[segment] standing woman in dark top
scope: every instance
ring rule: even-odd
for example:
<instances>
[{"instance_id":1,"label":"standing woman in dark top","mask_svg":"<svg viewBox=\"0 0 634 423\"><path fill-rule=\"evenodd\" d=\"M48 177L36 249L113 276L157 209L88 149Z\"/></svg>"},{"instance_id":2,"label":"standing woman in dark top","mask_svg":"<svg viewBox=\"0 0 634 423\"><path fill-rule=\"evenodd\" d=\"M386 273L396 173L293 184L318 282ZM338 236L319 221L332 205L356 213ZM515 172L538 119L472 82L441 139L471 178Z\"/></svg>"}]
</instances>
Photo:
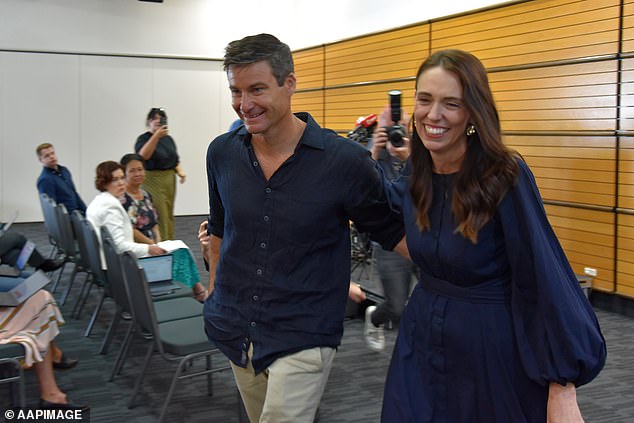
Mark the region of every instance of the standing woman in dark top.
<instances>
[{"instance_id":1,"label":"standing woman in dark top","mask_svg":"<svg viewBox=\"0 0 634 423\"><path fill-rule=\"evenodd\" d=\"M175 142L168 133L167 118L164 109L152 108L147 115L147 125L149 130L138 137L135 146L135 150L145 161L146 174L143 188L151 194L160 217L159 230L163 239L174 239L174 203L176 188L175 173L177 174L181 183L185 182L186 176L181 167Z\"/></svg>"}]
</instances>

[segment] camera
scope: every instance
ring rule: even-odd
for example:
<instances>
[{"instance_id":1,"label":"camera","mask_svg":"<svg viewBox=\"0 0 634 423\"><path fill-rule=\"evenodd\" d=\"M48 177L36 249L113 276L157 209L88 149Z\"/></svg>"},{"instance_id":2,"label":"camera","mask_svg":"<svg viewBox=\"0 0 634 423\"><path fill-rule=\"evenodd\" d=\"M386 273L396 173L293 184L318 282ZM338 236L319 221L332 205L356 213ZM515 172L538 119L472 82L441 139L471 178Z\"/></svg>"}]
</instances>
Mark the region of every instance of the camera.
<instances>
[{"instance_id":1,"label":"camera","mask_svg":"<svg viewBox=\"0 0 634 423\"><path fill-rule=\"evenodd\" d=\"M354 129L348 132L347 137L353 141L367 145L368 141L371 139L374 129L377 124L377 114L371 114L364 117L362 116L357 119Z\"/></svg>"},{"instance_id":2,"label":"camera","mask_svg":"<svg viewBox=\"0 0 634 423\"><path fill-rule=\"evenodd\" d=\"M397 90L393 90L388 92L389 96L391 113L392 126L385 127L388 137L389 142L395 147L399 147L403 146L403 137L405 137L405 128L398 124L401 119L401 91Z\"/></svg>"},{"instance_id":3,"label":"camera","mask_svg":"<svg viewBox=\"0 0 634 423\"><path fill-rule=\"evenodd\" d=\"M166 126L167 124L167 118L165 114L165 112L163 108L159 109L161 113L160 116L160 125L162 126Z\"/></svg>"}]
</instances>

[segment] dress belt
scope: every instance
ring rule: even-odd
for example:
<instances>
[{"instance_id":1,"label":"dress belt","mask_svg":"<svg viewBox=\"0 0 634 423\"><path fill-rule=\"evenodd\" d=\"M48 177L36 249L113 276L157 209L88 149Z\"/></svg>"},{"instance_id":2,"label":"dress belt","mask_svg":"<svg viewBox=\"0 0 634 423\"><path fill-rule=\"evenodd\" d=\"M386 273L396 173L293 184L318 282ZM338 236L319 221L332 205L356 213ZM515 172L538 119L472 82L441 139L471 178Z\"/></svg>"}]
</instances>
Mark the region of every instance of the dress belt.
<instances>
[{"instance_id":1,"label":"dress belt","mask_svg":"<svg viewBox=\"0 0 634 423\"><path fill-rule=\"evenodd\" d=\"M425 273L421 272L420 285L422 289L444 296L471 303L506 303L510 302L510 284L508 278L501 278L489 280L479 284L467 287L456 285L446 280L440 279Z\"/></svg>"}]
</instances>

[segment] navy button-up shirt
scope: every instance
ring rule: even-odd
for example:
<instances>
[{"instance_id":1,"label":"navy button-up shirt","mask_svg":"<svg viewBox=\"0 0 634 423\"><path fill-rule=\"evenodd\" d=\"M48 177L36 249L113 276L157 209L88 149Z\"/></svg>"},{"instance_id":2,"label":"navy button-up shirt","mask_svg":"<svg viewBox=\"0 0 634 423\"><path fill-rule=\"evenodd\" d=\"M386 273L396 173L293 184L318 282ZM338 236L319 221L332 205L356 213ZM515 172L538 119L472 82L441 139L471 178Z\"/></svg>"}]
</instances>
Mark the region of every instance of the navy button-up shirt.
<instances>
[{"instance_id":1,"label":"navy button-up shirt","mask_svg":"<svg viewBox=\"0 0 634 423\"><path fill-rule=\"evenodd\" d=\"M58 203L63 203L69 213L77 209L84 215L87 207L77 192L70 172L65 166L58 165L57 169L52 169L44 166L37 182L38 193L45 193Z\"/></svg>"},{"instance_id":2,"label":"navy button-up shirt","mask_svg":"<svg viewBox=\"0 0 634 423\"><path fill-rule=\"evenodd\" d=\"M343 321L350 277L350 221L388 249L392 249L404 235L402 224L391 214L384 192L383 181L369 153L362 146L322 128L306 113L298 113L298 117L308 124L292 156L266 181L251 143L251 137L244 127L217 137L208 147L207 166L210 202L209 232L222 240L213 293L205 303L204 311L206 332L211 340L237 365L246 366L248 346L253 343L253 366L256 372L264 370L278 357L312 347L338 347L343 333Z\"/></svg>"}]
</instances>

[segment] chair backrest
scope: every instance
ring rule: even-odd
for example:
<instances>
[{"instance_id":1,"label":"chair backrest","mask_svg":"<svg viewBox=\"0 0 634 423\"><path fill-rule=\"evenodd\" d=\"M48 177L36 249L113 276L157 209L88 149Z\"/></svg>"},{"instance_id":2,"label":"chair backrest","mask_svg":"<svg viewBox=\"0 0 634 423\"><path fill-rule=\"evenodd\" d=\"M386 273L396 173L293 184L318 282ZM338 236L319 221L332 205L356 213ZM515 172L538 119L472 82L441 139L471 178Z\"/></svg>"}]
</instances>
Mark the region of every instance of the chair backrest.
<instances>
[{"instance_id":1,"label":"chair backrest","mask_svg":"<svg viewBox=\"0 0 634 423\"><path fill-rule=\"evenodd\" d=\"M40 193L40 202L43 214L45 227L49 235L54 242L58 244L61 236L59 230L57 226L57 219L55 210L56 202L52 199L45 193Z\"/></svg>"},{"instance_id":2,"label":"chair backrest","mask_svg":"<svg viewBox=\"0 0 634 423\"><path fill-rule=\"evenodd\" d=\"M121 256L122 270L125 275L124 280L130 300L131 312L138 327L143 331L150 331L156 341L157 348L162 355L164 353L160 337L156 316L149 289L143 269L139 266L138 261L132 252L126 251Z\"/></svg>"},{"instance_id":3,"label":"chair backrest","mask_svg":"<svg viewBox=\"0 0 634 423\"><path fill-rule=\"evenodd\" d=\"M123 312L124 311L130 312L130 303L124 280L125 275L122 270L121 257L117 252L113 240L108 230L105 226L101 226L101 237L102 245L106 261L106 272L111 295L117 304L122 307Z\"/></svg>"},{"instance_id":4,"label":"chair backrest","mask_svg":"<svg viewBox=\"0 0 634 423\"><path fill-rule=\"evenodd\" d=\"M66 256L73 260L75 259L76 253L76 245L74 233L70 217L64 204L60 203L55 205L54 209L59 235L60 236L58 246Z\"/></svg>"},{"instance_id":5,"label":"chair backrest","mask_svg":"<svg viewBox=\"0 0 634 423\"><path fill-rule=\"evenodd\" d=\"M77 243L79 250L79 254L77 258L77 262L81 267L84 271L90 272L90 265L88 256L88 252L84 236L82 227L82 223L85 219L79 210L74 210L71 214L70 218L72 227Z\"/></svg>"},{"instance_id":6,"label":"chair backrest","mask_svg":"<svg viewBox=\"0 0 634 423\"><path fill-rule=\"evenodd\" d=\"M107 278L102 266L99 240L97 236L94 228L90 222L86 219L82 219L82 231L87 253L87 260L89 264L89 267L95 281L103 284L107 284Z\"/></svg>"}]
</instances>

